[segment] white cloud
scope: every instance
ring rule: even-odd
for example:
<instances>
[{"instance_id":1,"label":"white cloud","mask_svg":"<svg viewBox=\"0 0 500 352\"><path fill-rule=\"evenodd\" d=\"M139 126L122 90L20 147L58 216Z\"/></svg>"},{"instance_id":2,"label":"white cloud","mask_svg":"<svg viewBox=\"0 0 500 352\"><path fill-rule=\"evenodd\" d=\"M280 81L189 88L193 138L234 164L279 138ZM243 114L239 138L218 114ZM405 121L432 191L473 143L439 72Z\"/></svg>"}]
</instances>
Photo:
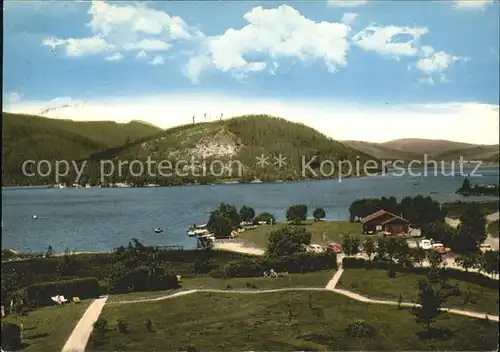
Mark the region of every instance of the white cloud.
<instances>
[{"instance_id":1,"label":"white cloud","mask_svg":"<svg viewBox=\"0 0 500 352\"><path fill-rule=\"evenodd\" d=\"M87 24L93 31L107 35L111 33L123 31L124 28L138 33L142 33L150 35L162 35L174 39L186 39L191 37L188 26L180 17L172 16L165 12L148 8L145 4L137 3L134 6L130 5L112 4L102 1L93 1L90 8L89 12L92 16L92 20Z\"/></svg>"},{"instance_id":2,"label":"white cloud","mask_svg":"<svg viewBox=\"0 0 500 352\"><path fill-rule=\"evenodd\" d=\"M430 46L423 46L420 48L422 53L424 57L428 57L429 56L434 52L434 48Z\"/></svg>"},{"instance_id":3,"label":"white cloud","mask_svg":"<svg viewBox=\"0 0 500 352\"><path fill-rule=\"evenodd\" d=\"M43 108L54 106L67 106L49 112L47 116L80 120L103 120L118 117L120 122L125 122L135 119L141 119L164 128L191 123L193 114L201 121L205 112L209 116L219 116L222 112L225 117L254 113L265 113L286 118L291 121L303 123L317 129L336 140L362 140L380 142L398 138L421 138L444 139L483 144L495 144L499 142L499 129L498 106L471 102L458 102L435 104L376 106L338 102L330 100L326 101L256 99L247 97L206 95L167 95L116 98L82 102L66 98L54 100L50 103L41 101L22 101L8 107L7 111L12 112L37 113ZM358 128L369 124L370 128Z\"/></svg>"},{"instance_id":4,"label":"white cloud","mask_svg":"<svg viewBox=\"0 0 500 352\"><path fill-rule=\"evenodd\" d=\"M124 45L124 49L127 50L132 50L153 51L165 51L167 50L172 46L165 42L165 41L153 39L144 39L140 41L135 43L128 43Z\"/></svg>"},{"instance_id":5,"label":"white cloud","mask_svg":"<svg viewBox=\"0 0 500 352\"><path fill-rule=\"evenodd\" d=\"M136 55L136 59L144 59L148 57L148 56L144 50L142 50Z\"/></svg>"},{"instance_id":6,"label":"white cloud","mask_svg":"<svg viewBox=\"0 0 500 352\"><path fill-rule=\"evenodd\" d=\"M347 25L349 25L354 22L354 21L358 16L358 14L356 13L344 13L342 17L342 18L341 22Z\"/></svg>"},{"instance_id":7,"label":"white cloud","mask_svg":"<svg viewBox=\"0 0 500 352\"><path fill-rule=\"evenodd\" d=\"M383 27L369 26L353 36L352 41L361 48L368 51L374 51L384 55L388 55L398 59L401 56L413 56L418 53L417 42L422 35L428 33L428 28L417 28L390 26ZM405 36L406 40L399 41L397 36Z\"/></svg>"},{"instance_id":8,"label":"white cloud","mask_svg":"<svg viewBox=\"0 0 500 352\"><path fill-rule=\"evenodd\" d=\"M156 56L148 63L151 65L155 66L159 65L163 65L164 63L165 62L163 57L161 56Z\"/></svg>"},{"instance_id":9,"label":"white cloud","mask_svg":"<svg viewBox=\"0 0 500 352\"><path fill-rule=\"evenodd\" d=\"M346 7L355 7L363 5L369 2L367 1L369 0L328 0L328 4L329 6Z\"/></svg>"},{"instance_id":10,"label":"white cloud","mask_svg":"<svg viewBox=\"0 0 500 352\"><path fill-rule=\"evenodd\" d=\"M8 92L6 95L6 103L8 104L12 104L20 101L21 100L21 96L19 93L15 92Z\"/></svg>"},{"instance_id":11,"label":"white cloud","mask_svg":"<svg viewBox=\"0 0 500 352\"><path fill-rule=\"evenodd\" d=\"M315 22L303 16L295 9L287 5L282 5L274 9L254 8L242 17L249 23L241 29L230 28L223 35L205 38L199 54L191 59L186 70L190 79L194 82L198 81L198 75L205 69L209 67L208 62L220 71L225 72L236 70L252 71L254 67L244 57L249 54L270 57L273 61L285 57L298 59L303 61L321 58L330 71L335 71L336 67L347 65L346 57L349 46L347 36L350 29L346 24L331 22Z\"/></svg>"},{"instance_id":12,"label":"white cloud","mask_svg":"<svg viewBox=\"0 0 500 352\"><path fill-rule=\"evenodd\" d=\"M110 56L107 56L105 59L108 61L118 61L122 59L123 57L124 56L120 53L116 53Z\"/></svg>"},{"instance_id":13,"label":"white cloud","mask_svg":"<svg viewBox=\"0 0 500 352\"><path fill-rule=\"evenodd\" d=\"M435 77L438 76L440 82L445 82L446 78L443 72L448 69L448 67L458 60L464 60L466 59L455 56L449 54L443 51L435 52L434 48L427 46L423 46L421 49L423 53L424 57L419 60L416 64L416 67L426 75L426 77L419 80L422 83L436 84Z\"/></svg>"},{"instance_id":14,"label":"white cloud","mask_svg":"<svg viewBox=\"0 0 500 352\"><path fill-rule=\"evenodd\" d=\"M456 0L455 3L455 8L459 9L470 10L480 10L485 8L490 4L494 3L493 1L485 0Z\"/></svg>"},{"instance_id":15,"label":"white cloud","mask_svg":"<svg viewBox=\"0 0 500 352\"><path fill-rule=\"evenodd\" d=\"M106 42L102 37L98 36L93 37L76 39L75 38L63 39L58 39L53 37L42 40L42 44L48 46L54 51L58 46L64 46L67 56L78 57L88 54L95 54L112 50L114 46Z\"/></svg>"},{"instance_id":16,"label":"white cloud","mask_svg":"<svg viewBox=\"0 0 500 352\"><path fill-rule=\"evenodd\" d=\"M71 38L65 39L52 37L43 40L42 44L48 46L53 50L59 46L65 47L67 56L81 56L85 54L95 54L116 49L153 51L164 51L169 49L171 45L169 41L193 38L195 36L203 36L197 32L192 35L193 30L179 17L170 15L165 12L148 8L145 4L137 3L133 5L112 4L102 1L94 0L91 4L89 11L91 18L87 25L95 35L87 38Z\"/></svg>"}]
</instances>

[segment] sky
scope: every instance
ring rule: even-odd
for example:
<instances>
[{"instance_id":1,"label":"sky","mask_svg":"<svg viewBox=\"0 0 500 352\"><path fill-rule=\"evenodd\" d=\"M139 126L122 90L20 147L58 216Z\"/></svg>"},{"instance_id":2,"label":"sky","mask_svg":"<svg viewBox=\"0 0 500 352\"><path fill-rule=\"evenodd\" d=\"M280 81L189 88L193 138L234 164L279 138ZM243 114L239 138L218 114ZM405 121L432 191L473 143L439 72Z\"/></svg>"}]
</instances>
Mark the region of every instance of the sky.
<instances>
[{"instance_id":1,"label":"sky","mask_svg":"<svg viewBox=\"0 0 500 352\"><path fill-rule=\"evenodd\" d=\"M499 3L491 1L342 1L336 0L283 2L222 1L135 2L86 1L4 1L3 110L78 120L113 120L121 122L141 120L166 128L195 121L205 121L251 113L275 115L308 125L335 139L380 142L401 138L421 138L444 139L481 144L498 144L499 138Z\"/></svg>"}]
</instances>

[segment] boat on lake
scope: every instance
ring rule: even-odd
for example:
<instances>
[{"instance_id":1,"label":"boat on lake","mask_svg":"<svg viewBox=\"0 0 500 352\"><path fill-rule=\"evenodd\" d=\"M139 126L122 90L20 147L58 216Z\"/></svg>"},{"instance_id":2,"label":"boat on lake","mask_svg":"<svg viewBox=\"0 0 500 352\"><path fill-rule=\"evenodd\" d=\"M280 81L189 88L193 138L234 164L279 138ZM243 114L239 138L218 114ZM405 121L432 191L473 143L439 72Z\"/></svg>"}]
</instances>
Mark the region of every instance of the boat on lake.
<instances>
[{"instance_id":1,"label":"boat on lake","mask_svg":"<svg viewBox=\"0 0 500 352\"><path fill-rule=\"evenodd\" d=\"M200 236L208 234L209 232L207 228L207 224L202 224L204 225L194 225L190 227L186 233L186 235L190 236L191 237Z\"/></svg>"},{"instance_id":2,"label":"boat on lake","mask_svg":"<svg viewBox=\"0 0 500 352\"><path fill-rule=\"evenodd\" d=\"M163 229L159 228L155 228L154 231L156 233L162 233L163 231Z\"/></svg>"}]
</instances>

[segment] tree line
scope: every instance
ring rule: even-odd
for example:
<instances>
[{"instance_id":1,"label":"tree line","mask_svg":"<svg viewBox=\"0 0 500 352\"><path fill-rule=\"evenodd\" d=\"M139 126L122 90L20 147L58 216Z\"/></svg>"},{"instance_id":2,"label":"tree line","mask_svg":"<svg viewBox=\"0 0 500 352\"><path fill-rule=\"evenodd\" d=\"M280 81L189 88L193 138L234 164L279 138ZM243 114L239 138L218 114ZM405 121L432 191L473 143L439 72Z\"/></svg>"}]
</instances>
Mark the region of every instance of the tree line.
<instances>
[{"instance_id":1,"label":"tree line","mask_svg":"<svg viewBox=\"0 0 500 352\"><path fill-rule=\"evenodd\" d=\"M257 224L264 222L271 225L276 223L275 215L265 212L256 215L255 211L252 207L244 205L238 210L236 206L222 202L215 210L210 213L209 219L207 225L208 230L217 238L227 238L231 236L232 231L238 230L241 226L242 222L249 224ZM308 213L308 207L303 204L297 204L289 207L286 212L286 218L289 223L299 225L307 219ZM316 207L312 214L315 221L320 221L325 218L326 214L325 210L320 207Z\"/></svg>"},{"instance_id":2,"label":"tree line","mask_svg":"<svg viewBox=\"0 0 500 352\"><path fill-rule=\"evenodd\" d=\"M426 224L433 222L443 222L446 215L441 208L440 203L427 196L418 195L414 197L408 196L403 198L399 203L395 197L368 198L358 199L349 206L350 217L350 221L354 222L380 210L385 210L396 215L401 216L410 222L414 227L421 228Z\"/></svg>"}]
</instances>

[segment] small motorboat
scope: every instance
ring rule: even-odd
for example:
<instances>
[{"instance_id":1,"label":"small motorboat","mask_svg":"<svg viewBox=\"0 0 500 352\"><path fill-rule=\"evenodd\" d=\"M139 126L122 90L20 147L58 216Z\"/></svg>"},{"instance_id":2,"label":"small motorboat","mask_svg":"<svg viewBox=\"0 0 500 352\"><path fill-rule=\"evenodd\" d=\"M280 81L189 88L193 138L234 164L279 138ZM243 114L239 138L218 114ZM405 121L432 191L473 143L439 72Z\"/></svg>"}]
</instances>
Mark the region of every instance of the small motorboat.
<instances>
[{"instance_id":1,"label":"small motorboat","mask_svg":"<svg viewBox=\"0 0 500 352\"><path fill-rule=\"evenodd\" d=\"M163 229L159 228L155 228L154 231L156 233L162 233L163 231Z\"/></svg>"}]
</instances>

